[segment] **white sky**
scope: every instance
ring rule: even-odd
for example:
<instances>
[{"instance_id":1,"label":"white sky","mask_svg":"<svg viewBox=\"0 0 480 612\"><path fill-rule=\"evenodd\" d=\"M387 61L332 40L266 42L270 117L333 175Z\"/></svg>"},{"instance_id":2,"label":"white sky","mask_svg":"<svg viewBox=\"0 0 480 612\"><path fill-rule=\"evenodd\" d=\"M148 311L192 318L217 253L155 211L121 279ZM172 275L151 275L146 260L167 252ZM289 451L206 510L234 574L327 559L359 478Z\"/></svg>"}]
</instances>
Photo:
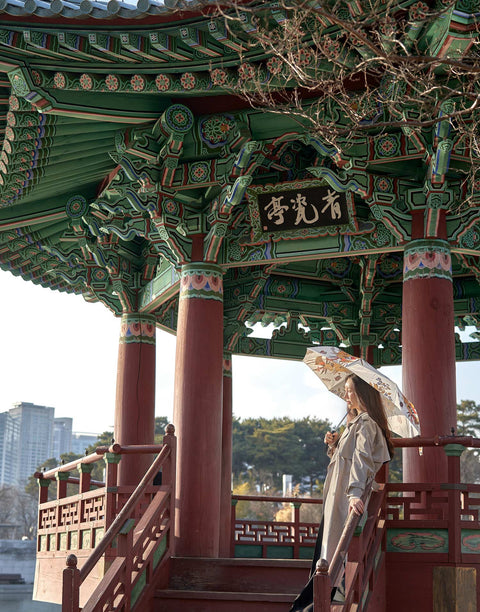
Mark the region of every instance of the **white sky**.
<instances>
[{"instance_id":1,"label":"white sky","mask_svg":"<svg viewBox=\"0 0 480 612\"><path fill-rule=\"evenodd\" d=\"M56 417L72 416L74 431L99 433L112 428L115 400L116 368L120 322L102 304L87 304L82 297L51 291L0 270L0 313L3 324L0 357L0 412L8 410L15 401L24 401L54 407ZM310 416L330 419L334 424L345 414L344 402L324 389L322 384L308 367L302 363L252 357L233 357L233 410L236 417L282 417L299 418ZM175 336L157 330L156 415L172 419ZM457 364L457 398L473 400L480 404L480 390L479 363ZM390 367L382 370L401 386L401 367Z\"/></svg>"}]
</instances>

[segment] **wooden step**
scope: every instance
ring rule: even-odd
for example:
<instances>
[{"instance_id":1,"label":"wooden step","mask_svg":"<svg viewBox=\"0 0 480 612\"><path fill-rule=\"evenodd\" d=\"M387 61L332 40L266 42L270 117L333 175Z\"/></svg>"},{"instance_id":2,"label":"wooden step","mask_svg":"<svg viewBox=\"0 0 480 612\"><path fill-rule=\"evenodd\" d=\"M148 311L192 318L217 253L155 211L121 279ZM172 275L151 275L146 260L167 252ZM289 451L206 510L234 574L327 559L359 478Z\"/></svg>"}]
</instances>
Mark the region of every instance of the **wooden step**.
<instances>
[{"instance_id":1,"label":"wooden step","mask_svg":"<svg viewBox=\"0 0 480 612\"><path fill-rule=\"evenodd\" d=\"M153 611L158 612L287 612L292 603L307 581L310 569L310 561L273 559L221 559L173 557L170 561L170 577L168 589L156 590Z\"/></svg>"},{"instance_id":2,"label":"wooden step","mask_svg":"<svg viewBox=\"0 0 480 612\"><path fill-rule=\"evenodd\" d=\"M297 594L229 592L223 591L202 591L167 589L156 592L153 608L154 612L287 612Z\"/></svg>"},{"instance_id":3,"label":"wooden step","mask_svg":"<svg viewBox=\"0 0 480 612\"><path fill-rule=\"evenodd\" d=\"M284 594L299 593L308 580L311 562L300 560L258 559L243 559L239 558L229 559L193 558L173 557L171 561L170 588L182 590L253 593L267 593Z\"/></svg>"},{"instance_id":4,"label":"wooden step","mask_svg":"<svg viewBox=\"0 0 480 612\"><path fill-rule=\"evenodd\" d=\"M177 590L169 589L157 592L154 599L153 612L287 612L295 598L297 594L250 593L238 592ZM344 606L332 604L330 612L343 612Z\"/></svg>"}]
</instances>

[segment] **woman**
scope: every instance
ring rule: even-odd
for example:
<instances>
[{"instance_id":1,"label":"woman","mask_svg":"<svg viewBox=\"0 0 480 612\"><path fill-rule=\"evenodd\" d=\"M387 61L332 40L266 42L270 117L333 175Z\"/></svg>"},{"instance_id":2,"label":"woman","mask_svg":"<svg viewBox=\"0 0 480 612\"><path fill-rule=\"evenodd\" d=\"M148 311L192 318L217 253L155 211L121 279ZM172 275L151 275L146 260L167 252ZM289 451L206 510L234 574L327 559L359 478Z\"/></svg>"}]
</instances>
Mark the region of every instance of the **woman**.
<instances>
[{"instance_id":1,"label":"woman","mask_svg":"<svg viewBox=\"0 0 480 612\"><path fill-rule=\"evenodd\" d=\"M309 582L295 601L290 612L305 612L313 610L313 577L318 559L326 559L330 564L350 511L358 515L364 514L365 506L361 499L364 491L373 481L380 467L391 459L394 450L390 432L379 392L356 375L352 375L347 378L345 386L345 395L347 403L347 424L341 436L336 432L328 432L325 437L331 459L324 484L323 499L324 508L315 550Z\"/></svg>"}]
</instances>

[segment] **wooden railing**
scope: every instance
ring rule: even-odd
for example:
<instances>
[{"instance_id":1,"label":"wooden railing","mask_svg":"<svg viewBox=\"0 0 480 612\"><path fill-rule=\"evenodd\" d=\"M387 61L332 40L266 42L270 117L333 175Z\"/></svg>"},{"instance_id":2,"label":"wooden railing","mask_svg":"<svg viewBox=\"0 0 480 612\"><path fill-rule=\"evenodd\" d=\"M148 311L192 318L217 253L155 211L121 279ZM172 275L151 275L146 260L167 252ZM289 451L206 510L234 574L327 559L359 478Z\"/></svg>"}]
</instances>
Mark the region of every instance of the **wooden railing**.
<instances>
[{"instance_id":1,"label":"wooden railing","mask_svg":"<svg viewBox=\"0 0 480 612\"><path fill-rule=\"evenodd\" d=\"M371 494L367 515L355 526L355 516L346 526L343 541L336 557L329 568L323 564L314 580L317 596L315 612L330 611L331 588L340 578L344 566L345 576L345 602L343 610L366 610L373 591L384 589L386 555L414 553L431 554L437 563L479 564L480 496L480 485L460 483L460 454L466 448L480 448L480 439L470 437L436 436L431 438L395 439L396 447L443 447L447 455L448 471L448 483L441 484L415 483L384 483ZM289 546L296 552L302 546L313 551L318 525L300 521L299 514L301 505L322 502L306 498L283 498L260 496L234 496L232 511L232 557L237 545L261 548L263 557L274 556L267 554L268 547ZM237 518L234 505L241 500L270 503L291 503L293 515L290 522L267 521ZM381 473L376 479L380 481L387 479ZM349 539L348 556L346 543Z\"/></svg>"},{"instance_id":2,"label":"wooden railing","mask_svg":"<svg viewBox=\"0 0 480 612\"><path fill-rule=\"evenodd\" d=\"M168 541L172 528L174 492L175 440L172 430L164 439L164 446L102 448L94 455L39 475L41 495L45 498L44 480L57 477L57 500L40 504L39 555L51 564L63 552L80 551L97 546L97 550L77 566L77 555L69 554L63 576L64 593L63 612L78 612L83 606L84 612L95 612L101 609L129 610L142 608L154 586L161 564L172 552ZM356 517L351 517L331 567L321 566L315 578L315 612L330 611L330 590L345 570L346 596L344 610L366 611L372 590L382 591L388 546L400 554L410 551L416 546L428 547L438 562L478 564L478 532L480 528L480 485L460 484L460 454L464 447L480 447L479 439L453 437L395 440L397 446L444 446L448 459L448 484L410 484L386 483L370 495L367 516L356 526ZM267 553L280 547L291 547L293 558L306 558L305 551L313 552L318 524L300 521L301 506L323 503L320 499L288 497L244 496L233 496L232 517L232 557L236 545L261 547L261 556L277 556ZM117 462L122 453L160 452L158 457L134 492L112 485L116 478ZM281 505L292 504L292 520L279 522L239 519L235 517L235 506L238 501L265 502ZM106 486L92 490L85 467L102 457L107 459ZM81 472L78 482L80 493L76 496L65 498L67 481L73 482L69 473L74 467ZM163 482L160 487L149 484L162 465ZM102 576L93 578L88 586L89 574L103 561ZM416 528L430 536L419 543L414 534ZM41 551L41 541L47 543L47 550ZM82 591L93 595L88 602ZM85 539L88 546L80 546Z\"/></svg>"},{"instance_id":3,"label":"wooden railing","mask_svg":"<svg viewBox=\"0 0 480 612\"><path fill-rule=\"evenodd\" d=\"M152 586L153 575L158 573L171 555L173 535L176 442L173 425L168 425L162 445L114 446L97 449L96 453L39 475L40 493L37 570L34 599L62 603L62 611L77 612L81 609L93 611L99 610L115 601L115 610L129 610L144 600ZM137 488L117 486L117 465L123 454L155 454L159 453ZM102 458L106 458L106 479L105 486L91 490L90 465ZM67 567L63 572L63 598L59 600L60 584L55 584L57 567L62 555L67 556ZM48 488L44 484L53 478L57 479L57 500L45 501ZM66 484L78 481L80 493L66 498ZM79 468L80 479L72 479L69 472ZM161 485L153 485L152 481L161 470Z\"/></svg>"},{"instance_id":4,"label":"wooden railing","mask_svg":"<svg viewBox=\"0 0 480 612\"><path fill-rule=\"evenodd\" d=\"M306 558L313 553L318 531L318 523L312 523L301 521L301 514L302 506L314 505L321 506L324 502L319 498L277 497L242 495L233 495L231 522L232 529L231 546L231 556L235 557L239 547L245 547L243 556L274 558L275 553L279 554L278 547L283 547L283 557L285 553L285 547L290 547L292 559ZM278 509L290 503L292 514L292 520L288 522L282 521L261 521L253 519L237 518L236 513L237 504L239 501L271 503Z\"/></svg>"},{"instance_id":5,"label":"wooden railing","mask_svg":"<svg viewBox=\"0 0 480 612\"><path fill-rule=\"evenodd\" d=\"M396 542L397 552L409 552L417 546L434 554L436 562L479 564L477 539L478 541L480 498L480 485L460 483L460 457L463 447L480 448L480 439L466 437L438 437L395 440L396 447L416 447L439 446L444 447L448 463L448 484L404 484L388 483L380 486L380 491L372 493L365 522L358 531L359 538L352 537L358 523L358 517L350 515L330 566L325 562L319 562L314 580L314 612L326 612L331 610L331 586L338 584L345 566L345 599L343 610L361 612L367 609L371 594L385 575L381 570L385 562L386 546ZM419 544L414 530L424 530ZM387 528L392 534L387 540ZM471 550L468 550L470 538L472 542ZM385 588L383 583L377 588Z\"/></svg>"},{"instance_id":6,"label":"wooden railing","mask_svg":"<svg viewBox=\"0 0 480 612\"><path fill-rule=\"evenodd\" d=\"M104 537L79 571L76 566L76 558L71 554L67 560L67 566L63 574L62 612L80 612L80 587L111 544L117 537L117 556L105 575L87 602L82 608L84 612L94 612L107 609L127 612L139 602L140 590L152 584L152 578L160 557L167 544L167 534L172 533L173 515L173 484L160 486L146 512L138 522L130 517L141 499L145 489L153 480L156 475L165 465L172 452L172 445L165 444L133 493L108 529Z\"/></svg>"},{"instance_id":7,"label":"wooden railing","mask_svg":"<svg viewBox=\"0 0 480 612\"><path fill-rule=\"evenodd\" d=\"M382 544L384 540L385 522L381 517L385 496L385 485L381 485L379 490L372 493L368 505L366 513L363 517L350 513L330 565L324 560L320 560L317 564L317 571L314 578L314 612L326 612L331 610L331 597L332 587L339 584L344 576L345 593L344 610L362 610L370 591L374 589L380 565L384 562ZM363 502L367 500L370 490L370 486L362 496Z\"/></svg>"}]
</instances>

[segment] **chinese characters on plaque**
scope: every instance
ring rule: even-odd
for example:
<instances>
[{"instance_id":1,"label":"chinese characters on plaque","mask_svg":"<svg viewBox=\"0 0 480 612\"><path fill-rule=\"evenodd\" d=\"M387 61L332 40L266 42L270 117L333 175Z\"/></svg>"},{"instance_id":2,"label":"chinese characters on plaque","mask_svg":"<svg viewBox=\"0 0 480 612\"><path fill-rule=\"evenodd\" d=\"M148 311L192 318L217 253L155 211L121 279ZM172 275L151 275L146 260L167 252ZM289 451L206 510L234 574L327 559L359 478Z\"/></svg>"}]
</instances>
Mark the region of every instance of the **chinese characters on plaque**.
<instances>
[{"instance_id":1,"label":"chinese characters on plaque","mask_svg":"<svg viewBox=\"0 0 480 612\"><path fill-rule=\"evenodd\" d=\"M261 223L263 232L270 231L289 230L309 228L331 225L343 225L349 222L347 203L345 193L336 191L328 186L308 187L292 190L258 194L258 203Z\"/></svg>"}]
</instances>

